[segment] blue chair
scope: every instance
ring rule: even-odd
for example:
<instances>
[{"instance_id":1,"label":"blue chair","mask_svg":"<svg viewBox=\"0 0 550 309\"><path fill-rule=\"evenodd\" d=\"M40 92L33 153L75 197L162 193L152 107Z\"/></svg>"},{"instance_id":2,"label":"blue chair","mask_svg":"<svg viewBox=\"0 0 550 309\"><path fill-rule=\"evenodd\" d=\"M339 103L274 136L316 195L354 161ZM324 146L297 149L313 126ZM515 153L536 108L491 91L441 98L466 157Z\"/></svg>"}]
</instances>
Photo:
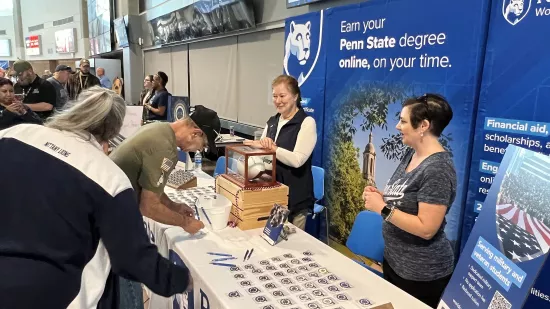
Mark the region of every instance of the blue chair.
<instances>
[{"instance_id":1,"label":"blue chair","mask_svg":"<svg viewBox=\"0 0 550 309\"><path fill-rule=\"evenodd\" d=\"M314 223L317 216L325 212L325 216L326 238L328 244L328 211L327 207L319 204L318 202L322 200L324 196L324 189L325 171L322 167L312 166L312 170L314 190L314 194L315 202L314 207L313 214L311 218ZM317 238L319 238L319 232L317 228L314 233Z\"/></svg>"},{"instance_id":2,"label":"blue chair","mask_svg":"<svg viewBox=\"0 0 550 309\"><path fill-rule=\"evenodd\" d=\"M221 156L223 157L219 157L216 163L216 166L213 175L214 177L220 174L224 174L225 173L226 163L226 156ZM237 163L235 159L230 157L229 160L229 169L230 169L236 172L237 171L237 167L236 165Z\"/></svg>"},{"instance_id":3,"label":"blue chair","mask_svg":"<svg viewBox=\"0 0 550 309\"><path fill-rule=\"evenodd\" d=\"M380 214L369 211L363 211L358 214L346 243L346 247L356 255L363 256L379 263L382 263L384 251L384 240L382 234L382 226L383 220ZM383 275L378 271L361 262L357 262L366 268L381 276Z\"/></svg>"}]
</instances>

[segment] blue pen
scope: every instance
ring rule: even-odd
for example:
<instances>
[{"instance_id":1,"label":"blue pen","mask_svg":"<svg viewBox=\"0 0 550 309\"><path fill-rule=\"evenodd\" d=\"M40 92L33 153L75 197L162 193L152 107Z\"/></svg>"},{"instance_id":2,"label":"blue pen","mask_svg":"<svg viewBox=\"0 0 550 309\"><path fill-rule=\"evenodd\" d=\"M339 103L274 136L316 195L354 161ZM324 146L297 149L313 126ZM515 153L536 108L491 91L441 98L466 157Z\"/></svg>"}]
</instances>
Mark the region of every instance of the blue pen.
<instances>
[{"instance_id":1,"label":"blue pen","mask_svg":"<svg viewBox=\"0 0 550 309\"><path fill-rule=\"evenodd\" d=\"M214 259L210 262L218 262L230 260L234 260L238 258L234 257L225 257L227 258L222 258Z\"/></svg>"},{"instance_id":2,"label":"blue pen","mask_svg":"<svg viewBox=\"0 0 550 309\"><path fill-rule=\"evenodd\" d=\"M209 264L214 265L221 266L232 267L236 267L236 265L234 264L218 263L212 262Z\"/></svg>"},{"instance_id":3,"label":"blue pen","mask_svg":"<svg viewBox=\"0 0 550 309\"><path fill-rule=\"evenodd\" d=\"M212 224L204 208L202 206L201 209L207 220L210 225L212 225Z\"/></svg>"},{"instance_id":4,"label":"blue pen","mask_svg":"<svg viewBox=\"0 0 550 309\"><path fill-rule=\"evenodd\" d=\"M221 256L228 257L232 257L232 255L230 254L218 253L212 252L208 252L206 253L210 255Z\"/></svg>"}]
</instances>

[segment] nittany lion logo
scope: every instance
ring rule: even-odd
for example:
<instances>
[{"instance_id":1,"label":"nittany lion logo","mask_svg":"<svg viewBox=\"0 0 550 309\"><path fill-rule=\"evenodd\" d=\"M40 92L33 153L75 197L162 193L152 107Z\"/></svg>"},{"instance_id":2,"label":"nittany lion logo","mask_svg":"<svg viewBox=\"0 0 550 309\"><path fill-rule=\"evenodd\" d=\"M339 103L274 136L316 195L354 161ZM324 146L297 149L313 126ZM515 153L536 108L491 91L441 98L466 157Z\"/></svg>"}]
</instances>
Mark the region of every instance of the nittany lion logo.
<instances>
[{"instance_id":1,"label":"nittany lion logo","mask_svg":"<svg viewBox=\"0 0 550 309\"><path fill-rule=\"evenodd\" d=\"M285 45L284 68L286 74L297 77L300 87L307 80L314 69L320 54L322 43L323 20L324 12L320 10L320 19L317 27L316 21L311 20L304 23L299 23L295 21L291 21L289 27L289 31L287 36Z\"/></svg>"},{"instance_id":2,"label":"nittany lion logo","mask_svg":"<svg viewBox=\"0 0 550 309\"><path fill-rule=\"evenodd\" d=\"M524 19L530 9L531 5L531 0L503 0L503 6L502 10L505 20L514 26Z\"/></svg>"}]
</instances>

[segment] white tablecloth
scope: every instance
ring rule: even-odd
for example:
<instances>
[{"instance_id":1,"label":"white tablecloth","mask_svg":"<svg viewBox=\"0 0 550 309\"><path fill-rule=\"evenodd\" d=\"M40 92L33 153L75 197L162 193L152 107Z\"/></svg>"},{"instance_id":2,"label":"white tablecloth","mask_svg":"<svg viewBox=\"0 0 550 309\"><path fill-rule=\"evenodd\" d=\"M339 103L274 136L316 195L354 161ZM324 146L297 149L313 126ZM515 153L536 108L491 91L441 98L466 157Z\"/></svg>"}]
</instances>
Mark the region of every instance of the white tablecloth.
<instances>
[{"instance_id":1,"label":"white tablecloth","mask_svg":"<svg viewBox=\"0 0 550 309\"><path fill-rule=\"evenodd\" d=\"M164 298L151 294L150 309L190 309L303 308L315 309L315 304L322 308L372 308L390 302L397 309L424 309L429 308L422 303L301 230L275 246L271 246L259 236L263 229L258 229L244 232L237 228L227 228L218 232L207 231L192 235L187 234L183 229L159 224L147 218L143 218L148 230L161 253L177 264L183 264L189 268L193 277L193 291L170 298ZM236 264L240 270L210 264L210 260L222 257L209 255L206 252L228 253L238 258L224 263ZM215 184L213 178L203 173L198 173L198 186L207 186ZM243 262L244 253L254 247L254 253L248 261ZM276 288L271 290L264 286L269 283L274 283ZM249 281L250 286L242 286L240 281ZM262 272L245 269L250 266ZM171 188L166 188L167 193L173 192ZM277 257L282 260L278 261L271 260ZM277 267L274 271L267 266ZM293 258L285 258L289 253ZM318 277L309 274L317 273ZM327 305L333 301L335 305Z\"/></svg>"}]
</instances>

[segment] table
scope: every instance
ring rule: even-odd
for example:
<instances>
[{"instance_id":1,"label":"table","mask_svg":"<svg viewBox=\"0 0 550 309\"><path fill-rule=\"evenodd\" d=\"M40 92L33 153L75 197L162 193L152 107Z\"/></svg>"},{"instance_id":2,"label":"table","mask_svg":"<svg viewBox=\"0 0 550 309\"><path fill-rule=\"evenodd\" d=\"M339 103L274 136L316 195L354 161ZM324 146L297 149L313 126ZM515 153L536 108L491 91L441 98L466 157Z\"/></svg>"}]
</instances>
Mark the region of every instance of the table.
<instances>
[{"instance_id":1,"label":"table","mask_svg":"<svg viewBox=\"0 0 550 309\"><path fill-rule=\"evenodd\" d=\"M237 136L232 136L229 134L219 134L223 137L222 138L220 141L216 141L216 145L218 148L222 148L229 145L240 144L242 144L245 139L246 138L244 138Z\"/></svg>"},{"instance_id":2,"label":"table","mask_svg":"<svg viewBox=\"0 0 550 309\"><path fill-rule=\"evenodd\" d=\"M159 248L159 252L176 264L188 266L193 277L193 291L167 298L152 294L150 298L150 309L196 309L263 308L267 309L320 308L374 308L390 301L395 309L425 309L429 307L301 230L275 246L270 245L260 237L262 229L243 231L237 228L229 228L214 232L206 230L194 235L190 235L180 228L160 224L144 217L148 231ZM235 264L238 268L211 265L209 261L221 257L208 255L207 252L229 253L238 259L222 262ZM195 172L198 179L198 186L214 185L214 179L203 172ZM251 258L245 262L242 261L246 251L253 248L254 252ZM173 188L166 188L167 193L174 192ZM279 262L272 258L281 258ZM318 277L309 274L318 273ZM341 291L336 291L334 285ZM325 305L332 302L336 304Z\"/></svg>"}]
</instances>

